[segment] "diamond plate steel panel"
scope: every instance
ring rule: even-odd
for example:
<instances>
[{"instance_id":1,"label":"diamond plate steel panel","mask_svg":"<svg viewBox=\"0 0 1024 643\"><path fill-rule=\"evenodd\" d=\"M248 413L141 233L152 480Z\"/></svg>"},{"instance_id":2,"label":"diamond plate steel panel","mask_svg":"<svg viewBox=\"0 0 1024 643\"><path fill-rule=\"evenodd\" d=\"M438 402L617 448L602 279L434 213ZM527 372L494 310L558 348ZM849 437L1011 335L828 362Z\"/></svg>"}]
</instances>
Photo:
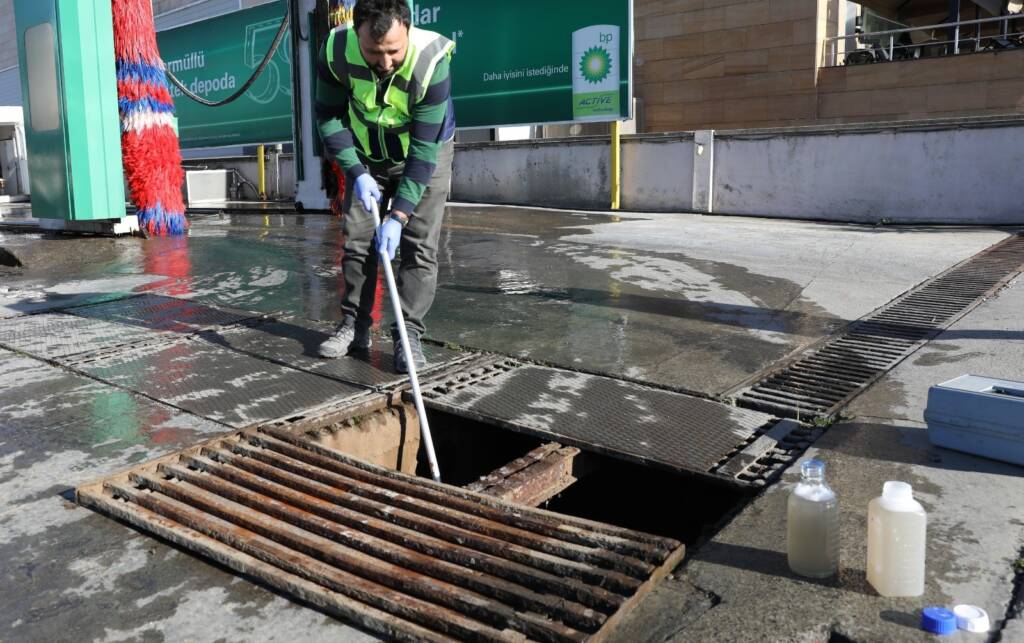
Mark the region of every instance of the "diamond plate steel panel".
<instances>
[{"instance_id":1,"label":"diamond plate steel panel","mask_svg":"<svg viewBox=\"0 0 1024 643\"><path fill-rule=\"evenodd\" d=\"M236 351L277 361L293 367L363 386L378 388L394 387L407 380L407 376L394 373L392 343L389 337L374 335L369 354L358 357L353 356L337 359L326 359L319 357L317 350L320 343L327 339L334 329L334 325L297 318L284 318L271 320L262 320L243 327L232 328L223 332L211 331L200 335L204 340L231 348ZM464 357L464 353L425 343L423 347L429 366L418 373L423 377Z\"/></svg>"},{"instance_id":2,"label":"diamond plate steel panel","mask_svg":"<svg viewBox=\"0 0 1024 643\"><path fill-rule=\"evenodd\" d=\"M150 396L172 405L232 426L242 427L252 423L280 418L300 411L361 394L364 389L276 364L197 340L183 339L172 344L146 345L109 355L73 363L78 368L98 378Z\"/></svg>"},{"instance_id":3,"label":"diamond plate steel panel","mask_svg":"<svg viewBox=\"0 0 1024 643\"><path fill-rule=\"evenodd\" d=\"M0 344L33 355L48 359L55 359L77 354L106 349L128 343L156 339L167 334L138 326L120 324L61 313L45 313L0 320Z\"/></svg>"},{"instance_id":4,"label":"diamond plate steel panel","mask_svg":"<svg viewBox=\"0 0 1024 643\"><path fill-rule=\"evenodd\" d=\"M257 315L243 311L214 308L197 302L154 294L147 294L140 296L70 309L65 312L78 316L136 326L154 330L183 333L192 333L210 326L234 324Z\"/></svg>"},{"instance_id":5,"label":"diamond plate steel panel","mask_svg":"<svg viewBox=\"0 0 1024 643\"><path fill-rule=\"evenodd\" d=\"M530 365L521 365L511 361L495 375L474 381L461 375L444 382L431 385L425 394L430 406L458 413L464 411L485 421L495 422L507 428L537 435L563 443L647 463L655 463L671 469L705 473L747 441L757 430L775 421L770 415L610 378Z\"/></svg>"},{"instance_id":6,"label":"diamond plate steel panel","mask_svg":"<svg viewBox=\"0 0 1024 643\"><path fill-rule=\"evenodd\" d=\"M157 279L151 275L121 275L123 276L69 281L49 285L41 284L25 284L0 287L0 318L12 317L104 302L130 296L135 289L149 285Z\"/></svg>"},{"instance_id":7,"label":"diamond plate steel panel","mask_svg":"<svg viewBox=\"0 0 1024 643\"><path fill-rule=\"evenodd\" d=\"M128 466L116 455L129 450L137 456L156 455L148 449L160 449L194 443L199 439L228 431L225 427L121 390L33 359L0 350L0 395L0 456L5 451L19 451L20 465L27 466L52 456L77 458L79 454L90 453L97 457L109 454L116 460L106 468L99 468L91 475ZM54 479L53 484L68 482Z\"/></svg>"}]
</instances>

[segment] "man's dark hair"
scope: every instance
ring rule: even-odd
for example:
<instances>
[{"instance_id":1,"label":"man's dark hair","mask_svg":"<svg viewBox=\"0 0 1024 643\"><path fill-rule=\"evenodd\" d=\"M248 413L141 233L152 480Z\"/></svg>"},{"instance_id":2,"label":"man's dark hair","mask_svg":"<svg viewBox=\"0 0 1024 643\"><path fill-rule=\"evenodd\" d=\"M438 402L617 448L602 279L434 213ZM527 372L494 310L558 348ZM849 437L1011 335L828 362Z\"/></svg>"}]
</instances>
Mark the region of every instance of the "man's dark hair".
<instances>
[{"instance_id":1,"label":"man's dark hair","mask_svg":"<svg viewBox=\"0 0 1024 643\"><path fill-rule=\"evenodd\" d=\"M408 5L407 0L357 0L354 10L353 21L355 29L359 30L364 23L369 24L370 34L374 41L381 41L391 28L396 19L408 29L411 24L411 12Z\"/></svg>"}]
</instances>

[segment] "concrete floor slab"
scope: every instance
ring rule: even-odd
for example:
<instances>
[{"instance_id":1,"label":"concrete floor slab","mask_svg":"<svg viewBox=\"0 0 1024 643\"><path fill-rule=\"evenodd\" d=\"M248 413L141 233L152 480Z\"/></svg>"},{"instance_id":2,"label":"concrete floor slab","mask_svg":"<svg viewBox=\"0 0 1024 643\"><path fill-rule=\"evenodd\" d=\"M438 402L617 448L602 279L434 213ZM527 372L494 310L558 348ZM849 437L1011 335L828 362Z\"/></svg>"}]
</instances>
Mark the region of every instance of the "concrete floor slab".
<instances>
[{"instance_id":1,"label":"concrete floor slab","mask_svg":"<svg viewBox=\"0 0 1024 643\"><path fill-rule=\"evenodd\" d=\"M608 214L477 206L451 206L441 235L439 290L427 322L429 338L714 395L722 393L750 375L878 307L931 276L1007 236L1006 231L977 228L892 228L678 214ZM73 274L79 288L121 287L265 313L284 313L315 320L338 321L342 253L338 220L325 215L196 215L188 238L122 239L55 238L5 232L2 242L30 257L14 288L25 289L7 305L17 314L46 299L67 296L62 292L46 293ZM379 288L374 314L387 325L390 316ZM78 266L69 265L68 255L81 258ZM105 278L109 283L83 281Z\"/></svg>"},{"instance_id":2,"label":"concrete floor slab","mask_svg":"<svg viewBox=\"0 0 1024 643\"><path fill-rule=\"evenodd\" d=\"M691 215L617 215L464 206L452 208L443 237L440 288L430 322L432 337L571 367L576 366L709 394L720 394L775 361L859 318L933 275L1003 239L1007 232L981 229L889 228Z\"/></svg>"}]
</instances>

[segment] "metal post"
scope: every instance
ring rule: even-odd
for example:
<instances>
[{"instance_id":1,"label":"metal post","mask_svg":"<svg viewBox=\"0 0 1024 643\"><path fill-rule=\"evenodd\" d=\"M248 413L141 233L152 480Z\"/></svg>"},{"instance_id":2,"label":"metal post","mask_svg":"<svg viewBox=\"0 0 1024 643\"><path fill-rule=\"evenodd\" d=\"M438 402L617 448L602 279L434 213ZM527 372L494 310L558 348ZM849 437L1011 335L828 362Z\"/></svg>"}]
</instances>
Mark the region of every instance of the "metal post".
<instances>
[{"instance_id":1,"label":"metal post","mask_svg":"<svg viewBox=\"0 0 1024 643\"><path fill-rule=\"evenodd\" d=\"M889 61L894 61L894 35L890 34L889 38L890 38L889 50L888 57Z\"/></svg>"},{"instance_id":2,"label":"metal post","mask_svg":"<svg viewBox=\"0 0 1024 643\"><path fill-rule=\"evenodd\" d=\"M402 349L406 358L406 363L415 406L419 420L422 442L425 448L432 477L437 482L441 482L441 476L427 416L425 409L415 364L411 352L399 294L390 259L386 250L379 250L378 254L379 262L383 268L397 328ZM372 200L374 220L380 223L380 215L377 202Z\"/></svg>"},{"instance_id":3,"label":"metal post","mask_svg":"<svg viewBox=\"0 0 1024 643\"><path fill-rule=\"evenodd\" d=\"M274 195L274 199L281 199L281 163L280 159L283 151L283 147L280 143L274 146L274 188L275 186Z\"/></svg>"},{"instance_id":4,"label":"metal post","mask_svg":"<svg viewBox=\"0 0 1024 643\"><path fill-rule=\"evenodd\" d=\"M621 187L620 183L621 165L621 154L620 156L621 136L620 121L614 120L611 126L611 166L610 170L611 176L611 210L619 210L620 206Z\"/></svg>"},{"instance_id":5,"label":"metal post","mask_svg":"<svg viewBox=\"0 0 1024 643\"><path fill-rule=\"evenodd\" d=\"M952 54L959 54L959 36L960 28L959 24L960 18L960 0L949 0L949 12L950 20L957 24L950 30L950 39L953 43L953 47Z\"/></svg>"},{"instance_id":6,"label":"metal post","mask_svg":"<svg viewBox=\"0 0 1024 643\"><path fill-rule=\"evenodd\" d=\"M258 198L265 200L266 196L265 150L263 144L260 144L257 148L258 185Z\"/></svg>"}]
</instances>

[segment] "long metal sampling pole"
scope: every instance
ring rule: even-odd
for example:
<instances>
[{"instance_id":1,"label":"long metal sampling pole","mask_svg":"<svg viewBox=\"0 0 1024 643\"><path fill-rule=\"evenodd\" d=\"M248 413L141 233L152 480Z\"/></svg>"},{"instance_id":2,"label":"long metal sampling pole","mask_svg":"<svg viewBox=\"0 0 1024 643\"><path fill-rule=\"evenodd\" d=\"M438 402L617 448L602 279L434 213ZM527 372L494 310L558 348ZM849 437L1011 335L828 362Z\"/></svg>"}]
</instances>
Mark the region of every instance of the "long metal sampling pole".
<instances>
[{"instance_id":1,"label":"long metal sampling pole","mask_svg":"<svg viewBox=\"0 0 1024 643\"><path fill-rule=\"evenodd\" d=\"M402 348L405 356L416 409L433 479L437 482L441 482L441 478L428 421L423 402L415 365L412 358L398 291L390 259L386 250L379 250L379 256L380 262L383 266L394 315L396 321ZM374 200L373 205L373 212L376 222L380 223L379 207Z\"/></svg>"}]
</instances>

